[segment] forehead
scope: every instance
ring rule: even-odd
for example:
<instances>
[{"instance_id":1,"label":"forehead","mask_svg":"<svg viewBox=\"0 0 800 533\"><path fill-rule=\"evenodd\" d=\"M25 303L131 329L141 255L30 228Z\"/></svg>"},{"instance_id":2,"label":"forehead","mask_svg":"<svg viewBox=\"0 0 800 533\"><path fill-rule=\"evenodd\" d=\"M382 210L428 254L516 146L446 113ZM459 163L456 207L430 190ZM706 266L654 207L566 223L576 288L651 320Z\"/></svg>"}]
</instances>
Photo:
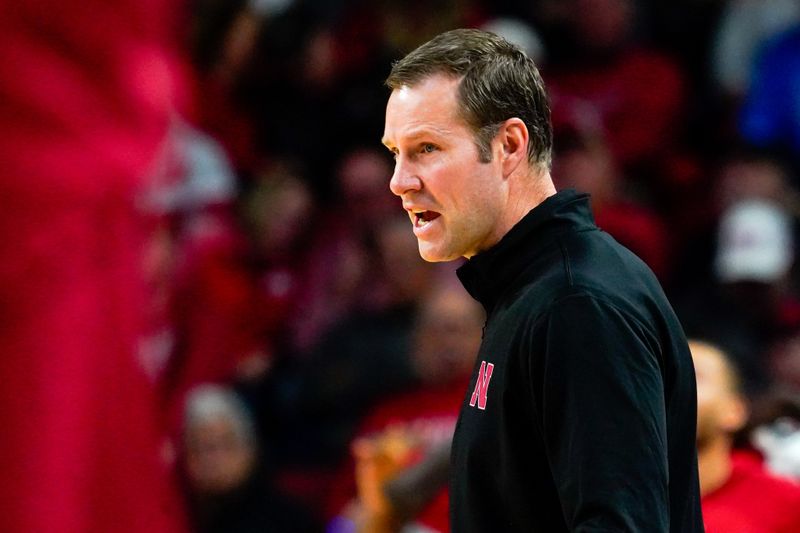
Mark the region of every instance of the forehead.
<instances>
[{"instance_id":1,"label":"forehead","mask_svg":"<svg viewBox=\"0 0 800 533\"><path fill-rule=\"evenodd\" d=\"M458 113L458 90L460 78L437 74L426 78L411 86L404 85L392 91L387 104L383 143L390 147L400 140L421 133L429 133L451 135L460 130L466 130L467 126Z\"/></svg>"},{"instance_id":2,"label":"forehead","mask_svg":"<svg viewBox=\"0 0 800 533\"><path fill-rule=\"evenodd\" d=\"M724 383L728 378L728 372L722 354L712 347L701 344L696 344L692 343L690 346L698 382L707 382Z\"/></svg>"}]
</instances>

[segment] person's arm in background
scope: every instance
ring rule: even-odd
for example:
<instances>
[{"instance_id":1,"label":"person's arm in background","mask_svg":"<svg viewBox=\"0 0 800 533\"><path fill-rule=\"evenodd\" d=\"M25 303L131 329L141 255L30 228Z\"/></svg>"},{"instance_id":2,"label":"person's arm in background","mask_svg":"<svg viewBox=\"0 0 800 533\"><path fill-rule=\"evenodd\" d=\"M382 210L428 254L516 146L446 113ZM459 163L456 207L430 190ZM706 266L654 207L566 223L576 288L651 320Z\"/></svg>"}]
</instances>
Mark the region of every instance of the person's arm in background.
<instances>
[{"instance_id":1,"label":"person's arm in background","mask_svg":"<svg viewBox=\"0 0 800 533\"><path fill-rule=\"evenodd\" d=\"M371 533L392 533L400 531L405 524L417 517L447 484L449 477L449 458L452 441L448 440L430 448L420 461L410 466L405 466L409 457L412 443L404 442L402 434L389 432L383 436L373 439L363 439L354 446L359 503L354 518L356 530Z\"/></svg>"},{"instance_id":2,"label":"person's arm in background","mask_svg":"<svg viewBox=\"0 0 800 533\"><path fill-rule=\"evenodd\" d=\"M383 491L396 517L404 524L418 515L448 483L450 470L450 454L452 443L451 439L431 448L420 462L402 471L395 477L387 481L384 485Z\"/></svg>"}]
</instances>

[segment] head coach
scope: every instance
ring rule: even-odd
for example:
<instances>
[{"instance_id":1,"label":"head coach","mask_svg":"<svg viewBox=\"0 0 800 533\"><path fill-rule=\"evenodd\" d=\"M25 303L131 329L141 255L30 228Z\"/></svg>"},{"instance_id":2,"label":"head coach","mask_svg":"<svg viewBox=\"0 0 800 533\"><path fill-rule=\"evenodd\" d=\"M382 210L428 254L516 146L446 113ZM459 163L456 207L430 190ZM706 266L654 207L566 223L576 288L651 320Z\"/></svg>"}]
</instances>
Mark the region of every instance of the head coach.
<instances>
[{"instance_id":1,"label":"head coach","mask_svg":"<svg viewBox=\"0 0 800 533\"><path fill-rule=\"evenodd\" d=\"M455 432L451 457L451 517L453 532L703 532L697 472L695 375L685 336L656 279L643 262L594 225L588 197L570 190L556 192L550 174L552 135L548 99L536 66L519 48L492 34L475 30L454 30L437 36L394 64L387 83L392 90L387 106L383 142L396 157L390 186L408 212L422 257L430 262L467 258L457 273L468 292L484 306L488 316L479 354Z\"/></svg>"}]
</instances>

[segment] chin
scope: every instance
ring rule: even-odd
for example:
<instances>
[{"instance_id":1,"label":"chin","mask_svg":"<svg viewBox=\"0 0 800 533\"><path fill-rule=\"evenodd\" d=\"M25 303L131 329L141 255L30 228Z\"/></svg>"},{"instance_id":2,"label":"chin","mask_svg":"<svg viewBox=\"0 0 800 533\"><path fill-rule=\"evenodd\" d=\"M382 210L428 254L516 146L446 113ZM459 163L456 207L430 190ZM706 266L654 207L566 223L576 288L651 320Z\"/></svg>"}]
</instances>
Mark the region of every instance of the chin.
<instances>
[{"instance_id":1,"label":"chin","mask_svg":"<svg viewBox=\"0 0 800 533\"><path fill-rule=\"evenodd\" d=\"M447 250L442 250L431 244L423 241L418 242L420 257L427 262L445 262L455 260L462 256Z\"/></svg>"}]
</instances>

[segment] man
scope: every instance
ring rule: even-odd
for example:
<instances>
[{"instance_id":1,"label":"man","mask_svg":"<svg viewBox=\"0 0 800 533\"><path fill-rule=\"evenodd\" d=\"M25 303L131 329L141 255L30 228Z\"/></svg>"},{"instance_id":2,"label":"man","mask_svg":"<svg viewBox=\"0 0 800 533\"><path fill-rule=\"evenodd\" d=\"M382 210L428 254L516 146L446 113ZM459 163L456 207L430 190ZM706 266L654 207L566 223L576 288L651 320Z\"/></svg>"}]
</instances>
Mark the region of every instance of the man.
<instances>
[{"instance_id":1,"label":"man","mask_svg":"<svg viewBox=\"0 0 800 533\"><path fill-rule=\"evenodd\" d=\"M768 474L756 457L741 451L733 451L733 435L745 425L748 416L747 405L740 389L740 379L728 356L717 347L703 342L691 341L690 347L697 374L698 400L697 442L699 461L700 484L705 525L709 533L733 531L775 533L797 531L800 527L800 487Z\"/></svg>"},{"instance_id":2,"label":"man","mask_svg":"<svg viewBox=\"0 0 800 533\"><path fill-rule=\"evenodd\" d=\"M457 30L439 35L395 64L387 82L392 91L387 105L384 144L395 154L395 169L389 185L409 214L422 257L432 262L468 258L457 274L469 292L486 307L487 321L472 380L459 417L452 449L451 520L454 532L519 531L658 531L685 532L702 531L695 447L696 392L692 362L682 330L654 276L643 263L593 224L587 197L571 191L556 193L549 172L552 135L546 93L535 65L520 50L495 35L473 30Z\"/></svg>"},{"instance_id":3,"label":"man","mask_svg":"<svg viewBox=\"0 0 800 533\"><path fill-rule=\"evenodd\" d=\"M276 489L270 481L270 474L261 453L261 447L252 415L246 405L233 390L221 385L203 384L192 389L187 395L184 413L182 464L185 476L188 502L194 533L251 533L256 531L283 532L314 532L320 529L306 509Z\"/></svg>"}]
</instances>

